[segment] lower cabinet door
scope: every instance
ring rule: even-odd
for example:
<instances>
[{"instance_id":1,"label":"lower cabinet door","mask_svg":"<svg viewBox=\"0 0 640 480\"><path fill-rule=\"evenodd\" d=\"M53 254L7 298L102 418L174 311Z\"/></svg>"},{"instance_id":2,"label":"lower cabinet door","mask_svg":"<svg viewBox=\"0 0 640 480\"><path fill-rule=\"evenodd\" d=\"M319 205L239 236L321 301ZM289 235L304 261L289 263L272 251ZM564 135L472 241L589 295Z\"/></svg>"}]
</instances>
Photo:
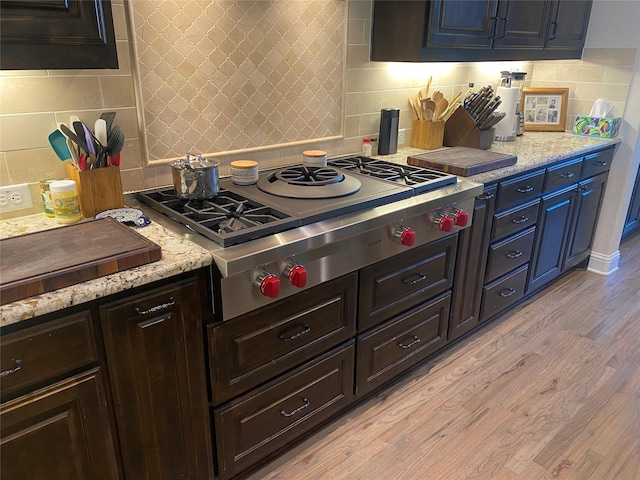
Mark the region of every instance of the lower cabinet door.
<instances>
[{"instance_id":1,"label":"lower cabinet door","mask_svg":"<svg viewBox=\"0 0 640 480\"><path fill-rule=\"evenodd\" d=\"M0 469L3 479L20 480L111 480L120 478L116 458L100 371L96 368L0 405L1 441L1 464Z\"/></svg>"},{"instance_id":2,"label":"lower cabinet door","mask_svg":"<svg viewBox=\"0 0 640 480\"><path fill-rule=\"evenodd\" d=\"M405 370L416 364L441 347L446 343L446 334L448 323L451 294L447 294L413 309L406 313L359 337L357 341L357 367L356 384L357 396L361 396L392 379Z\"/></svg>"},{"instance_id":3,"label":"lower cabinet door","mask_svg":"<svg viewBox=\"0 0 640 480\"><path fill-rule=\"evenodd\" d=\"M253 391L214 410L218 471L219 478L226 479L235 475L304 433L347 406L353 398L354 354L354 341L350 341L317 359Z\"/></svg>"}]
</instances>

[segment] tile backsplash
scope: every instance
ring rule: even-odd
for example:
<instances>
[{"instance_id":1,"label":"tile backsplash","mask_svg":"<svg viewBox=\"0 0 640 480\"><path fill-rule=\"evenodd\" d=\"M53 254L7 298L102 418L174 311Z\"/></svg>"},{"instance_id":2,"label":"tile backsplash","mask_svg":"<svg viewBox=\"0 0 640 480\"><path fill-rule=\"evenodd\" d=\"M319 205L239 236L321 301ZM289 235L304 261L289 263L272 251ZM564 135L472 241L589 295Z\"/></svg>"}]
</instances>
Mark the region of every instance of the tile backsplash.
<instances>
[{"instance_id":1,"label":"tile backsplash","mask_svg":"<svg viewBox=\"0 0 640 480\"><path fill-rule=\"evenodd\" d=\"M134 80L133 71L140 66L132 60L128 20L129 5L123 0L112 0L120 68L116 70L44 71L0 71L0 185L30 183L35 206L33 210L20 210L0 215L3 219L40 211L38 181L44 178L65 177L65 167L48 145L47 136L61 122L67 123L70 115L76 115L91 125L103 111L117 111L116 121L127 135L121 165L124 190L133 190L171 183L170 168L160 160L148 164L143 136L137 133L145 123L137 112L148 104ZM401 108L400 129L408 129L412 120L408 98L432 76L432 86L449 98L472 82L478 87L487 84L496 85L502 69L517 68L527 72L527 83L533 86L569 86L568 117L589 112L595 99L604 98L614 105L613 115L622 116L636 56L636 48L585 49L582 60L558 61L475 63L400 64L369 61L369 41L371 25L371 0L340 0L348 9L346 43L346 75L344 91L333 91L332 102L344 104L339 120L343 125L343 138L319 141L313 146L327 150L331 155L359 151L363 137L378 136L380 108L392 107ZM241 153L217 154L222 173L226 175L229 161L250 155L264 168L297 161L305 145L290 145L251 149ZM167 144L165 153L158 149L156 156L171 155L177 138ZM238 72L232 68L222 73L231 78ZM295 4L309 4L311 0L296 0ZM228 141L229 148L236 149L241 147ZM265 3L241 0L239 4ZM158 139L162 132L160 128L153 133ZM198 18L184 18L194 24Z\"/></svg>"}]
</instances>

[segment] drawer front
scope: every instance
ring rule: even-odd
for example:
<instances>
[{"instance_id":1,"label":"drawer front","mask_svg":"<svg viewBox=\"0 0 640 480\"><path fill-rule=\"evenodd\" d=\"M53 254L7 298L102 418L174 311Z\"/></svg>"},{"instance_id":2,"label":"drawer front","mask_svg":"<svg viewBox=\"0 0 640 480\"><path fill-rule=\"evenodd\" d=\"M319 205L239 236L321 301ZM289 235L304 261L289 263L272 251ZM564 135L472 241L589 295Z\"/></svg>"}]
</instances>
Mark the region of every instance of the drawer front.
<instances>
[{"instance_id":1,"label":"drawer front","mask_svg":"<svg viewBox=\"0 0 640 480\"><path fill-rule=\"evenodd\" d=\"M490 282L512 270L530 261L533 246L535 227L530 229L505 240L491 245L489 251L485 282Z\"/></svg>"},{"instance_id":2,"label":"drawer front","mask_svg":"<svg viewBox=\"0 0 640 480\"><path fill-rule=\"evenodd\" d=\"M305 291L274 304L258 313L246 315L223 324L212 324L208 328L210 367L214 404L220 404L288 370L352 337L355 333L357 274L354 273L317 287Z\"/></svg>"},{"instance_id":3,"label":"drawer front","mask_svg":"<svg viewBox=\"0 0 640 480\"><path fill-rule=\"evenodd\" d=\"M357 356L356 395L361 396L376 388L422 360L443 346L446 342L446 332L448 321L451 296L447 294L425 305L417 307L395 319L388 322L359 337L357 341Z\"/></svg>"},{"instance_id":4,"label":"drawer front","mask_svg":"<svg viewBox=\"0 0 640 480\"><path fill-rule=\"evenodd\" d=\"M524 294L524 290L527 276L527 267L526 265L495 282L485 286L483 290L483 297L481 313L481 320L485 320L502 311L522 298Z\"/></svg>"},{"instance_id":5,"label":"drawer front","mask_svg":"<svg viewBox=\"0 0 640 480\"><path fill-rule=\"evenodd\" d=\"M226 479L235 475L315 426L347 406L353 399L354 340L321 357L307 366L298 369L242 397L214 410L216 443L219 472L219 478Z\"/></svg>"},{"instance_id":6,"label":"drawer front","mask_svg":"<svg viewBox=\"0 0 640 480\"><path fill-rule=\"evenodd\" d=\"M0 362L2 374L1 389L3 400L12 393L62 375L97 361L98 357L90 313L86 311L5 335L0 338Z\"/></svg>"},{"instance_id":7,"label":"drawer front","mask_svg":"<svg viewBox=\"0 0 640 480\"><path fill-rule=\"evenodd\" d=\"M451 288L453 279L457 240L457 235L452 235L393 257L361 270L360 295L360 312L358 330L362 331L413 307Z\"/></svg>"},{"instance_id":8,"label":"drawer front","mask_svg":"<svg viewBox=\"0 0 640 480\"><path fill-rule=\"evenodd\" d=\"M535 199L534 201L507 211L494 215L492 230L492 241L501 239L520 231L531 227L535 225L537 219L540 201L539 199Z\"/></svg>"},{"instance_id":9,"label":"drawer front","mask_svg":"<svg viewBox=\"0 0 640 480\"><path fill-rule=\"evenodd\" d=\"M498 195L496 203L496 210L498 211L510 208L533 199L541 195L543 190L545 175L545 170L540 170L524 176L520 176L514 179L503 181L498 184Z\"/></svg>"},{"instance_id":10,"label":"drawer front","mask_svg":"<svg viewBox=\"0 0 640 480\"><path fill-rule=\"evenodd\" d=\"M582 158L580 158L572 161L563 163L559 165L547 168L544 192L549 192L569 185L578 182L582 168Z\"/></svg>"},{"instance_id":11,"label":"drawer front","mask_svg":"<svg viewBox=\"0 0 640 480\"><path fill-rule=\"evenodd\" d=\"M583 161L581 179L585 179L609 170L610 168L613 157L613 148L612 148L591 154L586 155Z\"/></svg>"}]
</instances>

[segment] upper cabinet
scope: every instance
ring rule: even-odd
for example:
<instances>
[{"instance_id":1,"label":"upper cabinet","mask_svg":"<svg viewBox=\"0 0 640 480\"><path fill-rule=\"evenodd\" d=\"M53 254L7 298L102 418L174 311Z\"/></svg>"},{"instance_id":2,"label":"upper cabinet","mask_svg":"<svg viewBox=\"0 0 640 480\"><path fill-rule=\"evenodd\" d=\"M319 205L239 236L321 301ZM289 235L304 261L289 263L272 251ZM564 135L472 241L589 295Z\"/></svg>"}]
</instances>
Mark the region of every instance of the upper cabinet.
<instances>
[{"instance_id":1,"label":"upper cabinet","mask_svg":"<svg viewBox=\"0 0 640 480\"><path fill-rule=\"evenodd\" d=\"M585 39L592 0L457 0L409 1L376 0L374 4L372 28L371 61L440 61L531 60L573 58L580 58Z\"/></svg>"},{"instance_id":2,"label":"upper cabinet","mask_svg":"<svg viewBox=\"0 0 640 480\"><path fill-rule=\"evenodd\" d=\"M0 4L0 41L2 45L2 54L0 58L0 69L4 70L117 68L118 64L110 0L3 0Z\"/></svg>"}]
</instances>

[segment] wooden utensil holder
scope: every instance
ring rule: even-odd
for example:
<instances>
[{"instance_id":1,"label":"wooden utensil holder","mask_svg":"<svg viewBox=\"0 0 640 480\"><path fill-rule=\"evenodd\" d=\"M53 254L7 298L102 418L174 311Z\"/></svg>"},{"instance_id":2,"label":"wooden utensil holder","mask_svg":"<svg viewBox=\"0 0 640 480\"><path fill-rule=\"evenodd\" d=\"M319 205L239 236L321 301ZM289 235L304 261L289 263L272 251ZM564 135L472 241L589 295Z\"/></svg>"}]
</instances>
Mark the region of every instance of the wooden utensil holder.
<instances>
[{"instance_id":1,"label":"wooden utensil holder","mask_svg":"<svg viewBox=\"0 0 640 480\"><path fill-rule=\"evenodd\" d=\"M94 217L96 214L106 210L124 207L124 199L120 171L119 167L114 166L81 171L71 164L67 164L67 173L70 179L75 181L77 186L80 205L82 215L86 218Z\"/></svg>"},{"instance_id":2,"label":"wooden utensil holder","mask_svg":"<svg viewBox=\"0 0 640 480\"><path fill-rule=\"evenodd\" d=\"M412 124L410 140L410 146L416 148L431 150L443 147L443 138L445 127L444 121L431 121L413 120Z\"/></svg>"},{"instance_id":3,"label":"wooden utensil holder","mask_svg":"<svg viewBox=\"0 0 640 480\"><path fill-rule=\"evenodd\" d=\"M446 122L444 130L443 144L450 147L457 146L463 146L485 150L490 148L495 136L495 129L491 128L487 130L480 130L473 119L464 108L460 106L454 112Z\"/></svg>"}]
</instances>

